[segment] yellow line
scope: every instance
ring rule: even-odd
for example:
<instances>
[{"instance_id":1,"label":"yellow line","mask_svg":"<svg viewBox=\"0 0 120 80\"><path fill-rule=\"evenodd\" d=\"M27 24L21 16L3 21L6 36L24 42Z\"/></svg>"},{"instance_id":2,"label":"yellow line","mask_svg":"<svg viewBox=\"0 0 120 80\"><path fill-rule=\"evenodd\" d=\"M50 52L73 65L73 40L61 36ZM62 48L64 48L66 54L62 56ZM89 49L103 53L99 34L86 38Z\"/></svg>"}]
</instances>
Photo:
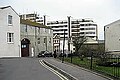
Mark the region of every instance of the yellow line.
<instances>
[{"instance_id":1,"label":"yellow line","mask_svg":"<svg viewBox=\"0 0 120 80\"><path fill-rule=\"evenodd\" d=\"M52 72L56 75L62 80L64 80L64 78L63 78L58 74L55 72L56 71L46 65L41 61L40 63L46 68Z\"/></svg>"},{"instance_id":2,"label":"yellow line","mask_svg":"<svg viewBox=\"0 0 120 80\"><path fill-rule=\"evenodd\" d=\"M42 60L40 61L39 59L39 63L46 68L52 72L56 75L62 80L69 80L67 78L57 71L53 69L45 64L44 64Z\"/></svg>"}]
</instances>

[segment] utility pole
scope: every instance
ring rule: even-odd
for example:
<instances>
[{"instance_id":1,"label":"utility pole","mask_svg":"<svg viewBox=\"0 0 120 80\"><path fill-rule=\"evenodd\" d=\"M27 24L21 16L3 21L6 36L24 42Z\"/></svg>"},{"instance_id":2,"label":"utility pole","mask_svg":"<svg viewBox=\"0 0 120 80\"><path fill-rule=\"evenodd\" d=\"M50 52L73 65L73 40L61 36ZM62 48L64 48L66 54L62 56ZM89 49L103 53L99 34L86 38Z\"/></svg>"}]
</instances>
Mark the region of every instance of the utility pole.
<instances>
[{"instance_id":1,"label":"utility pole","mask_svg":"<svg viewBox=\"0 0 120 80\"><path fill-rule=\"evenodd\" d=\"M63 45L63 49L62 60L62 64L64 61L64 52L65 40L65 31L64 29L64 34Z\"/></svg>"},{"instance_id":2,"label":"utility pole","mask_svg":"<svg viewBox=\"0 0 120 80\"><path fill-rule=\"evenodd\" d=\"M71 30L71 16L68 16L68 50L70 53L70 42Z\"/></svg>"}]
</instances>

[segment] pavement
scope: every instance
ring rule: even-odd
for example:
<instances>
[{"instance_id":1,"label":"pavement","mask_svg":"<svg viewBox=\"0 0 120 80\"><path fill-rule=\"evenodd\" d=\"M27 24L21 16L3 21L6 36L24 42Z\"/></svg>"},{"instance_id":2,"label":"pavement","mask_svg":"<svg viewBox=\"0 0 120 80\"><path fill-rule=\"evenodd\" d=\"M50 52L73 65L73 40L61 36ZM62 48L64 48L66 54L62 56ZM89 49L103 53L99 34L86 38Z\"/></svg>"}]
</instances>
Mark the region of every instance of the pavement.
<instances>
[{"instance_id":1,"label":"pavement","mask_svg":"<svg viewBox=\"0 0 120 80\"><path fill-rule=\"evenodd\" d=\"M67 62L62 63L60 60L52 58L44 58L44 61L50 64L51 65L52 65L58 69L60 69L65 72L69 74L73 77L77 79L75 80L114 80L105 76L94 72L80 67L76 66L75 65L66 63Z\"/></svg>"}]
</instances>

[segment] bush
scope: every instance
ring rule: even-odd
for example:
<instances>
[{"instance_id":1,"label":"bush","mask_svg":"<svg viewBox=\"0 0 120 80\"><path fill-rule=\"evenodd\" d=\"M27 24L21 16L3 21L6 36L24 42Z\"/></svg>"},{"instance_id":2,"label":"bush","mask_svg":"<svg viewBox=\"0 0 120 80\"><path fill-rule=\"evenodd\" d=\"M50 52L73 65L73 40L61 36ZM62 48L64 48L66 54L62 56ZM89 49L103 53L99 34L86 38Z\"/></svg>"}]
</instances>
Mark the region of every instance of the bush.
<instances>
[{"instance_id":1,"label":"bush","mask_svg":"<svg viewBox=\"0 0 120 80\"><path fill-rule=\"evenodd\" d=\"M120 67L120 62L103 62L105 63L100 63L96 65L102 66L109 67Z\"/></svg>"}]
</instances>

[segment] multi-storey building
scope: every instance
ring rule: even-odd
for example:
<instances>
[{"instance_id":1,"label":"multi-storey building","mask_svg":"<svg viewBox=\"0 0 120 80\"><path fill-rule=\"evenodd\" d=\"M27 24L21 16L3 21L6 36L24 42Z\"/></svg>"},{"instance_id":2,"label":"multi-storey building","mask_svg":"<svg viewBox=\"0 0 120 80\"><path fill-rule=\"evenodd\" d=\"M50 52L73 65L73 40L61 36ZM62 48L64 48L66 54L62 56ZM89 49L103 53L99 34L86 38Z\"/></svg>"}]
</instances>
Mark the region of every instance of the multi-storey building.
<instances>
[{"instance_id":1,"label":"multi-storey building","mask_svg":"<svg viewBox=\"0 0 120 80\"><path fill-rule=\"evenodd\" d=\"M94 21L93 23L93 20L89 19L70 19L66 20L56 21L51 21L47 22L47 26L51 27L53 30L53 35L57 34L58 35L60 36L60 50L63 50L63 39L65 34L65 48L66 52L69 48L67 47L71 46L70 49L70 50L74 50L72 49L74 48L72 44L71 45L67 45L70 43L71 43L71 42L74 38L75 37L78 35L82 36L81 37L85 36L95 40L97 40L98 33L97 32L97 25Z\"/></svg>"},{"instance_id":2,"label":"multi-storey building","mask_svg":"<svg viewBox=\"0 0 120 80\"><path fill-rule=\"evenodd\" d=\"M21 20L22 19L29 20L33 22L36 22L42 24L46 24L45 19L45 15L42 17L40 16L36 13L32 13L30 14L24 14L20 15Z\"/></svg>"},{"instance_id":3,"label":"multi-storey building","mask_svg":"<svg viewBox=\"0 0 120 80\"><path fill-rule=\"evenodd\" d=\"M38 14L32 13L34 14L25 14L21 15L21 18L29 20L43 24L48 26L52 28L53 30L53 35L54 35L58 34L56 35L60 36L60 50L63 50L63 39L65 34L65 46L64 44L65 48L64 46L65 51L72 50L73 50L72 40L78 35L82 36L81 37L85 36L90 38L95 40L97 40L98 33L97 32L97 24L95 22L94 23L92 19L71 19L71 17L68 17L68 20L50 21L47 22L46 20L46 16L43 16L42 18L37 15Z\"/></svg>"}]
</instances>

